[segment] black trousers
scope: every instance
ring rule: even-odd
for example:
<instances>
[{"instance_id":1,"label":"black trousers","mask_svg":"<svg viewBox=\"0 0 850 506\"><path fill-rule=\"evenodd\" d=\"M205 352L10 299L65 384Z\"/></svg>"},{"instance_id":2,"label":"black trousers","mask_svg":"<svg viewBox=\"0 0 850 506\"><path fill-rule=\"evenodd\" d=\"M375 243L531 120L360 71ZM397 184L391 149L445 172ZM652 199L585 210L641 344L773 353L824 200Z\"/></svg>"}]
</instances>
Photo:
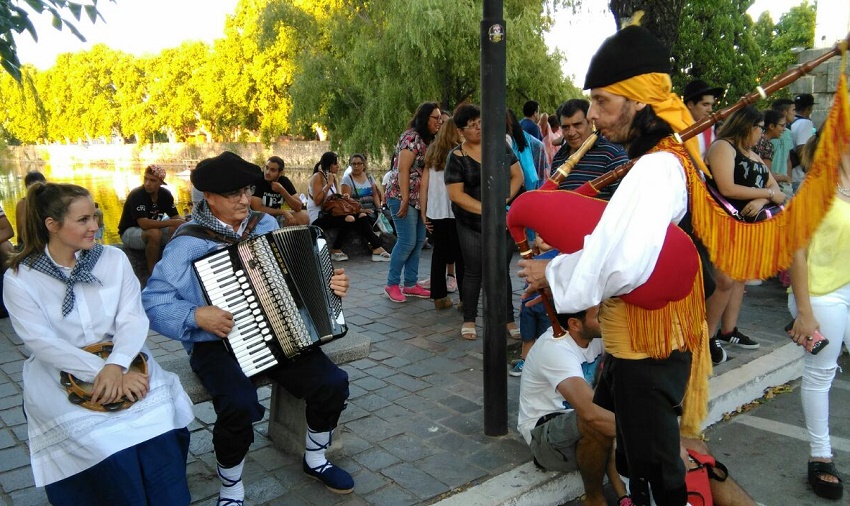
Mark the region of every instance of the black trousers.
<instances>
[{"instance_id":1,"label":"black trousers","mask_svg":"<svg viewBox=\"0 0 850 506\"><path fill-rule=\"evenodd\" d=\"M455 219L446 219L430 220L433 226L432 242L433 246L431 261L431 281L430 290L432 299L442 299L448 295L445 276L447 264L455 263L455 277L458 284L458 290L462 290L462 282L465 271L465 266L458 239Z\"/></svg>"},{"instance_id":2,"label":"black trousers","mask_svg":"<svg viewBox=\"0 0 850 506\"><path fill-rule=\"evenodd\" d=\"M337 250L341 249L344 242L350 233L357 233L368 242L372 250L382 247L381 239L373 232L372 223L368 216L364 217L358 217L352 222L345 221L345 217L341 216L322 215L311 224L326 230L332 228L338 228L339 232L333 242L332 249Z\"/></svg>"},{"instance_id":3,"label":"black trousers","mask_svg":"<svg viewBox=\"0 0 850 506\"><path fill-rule=\"evenodd\" d=\"M684 506L687 502L687 490L685 484L686 471L680 456L680 440L678 418L682 411L682 402L690 372L691 353L676 350L666 359L625 360L609 355L604 359L601 377L594 396L594 403L615 413L617 438L616 461L618 471L621 475L629 477L631 497L635 505L649 505L649 487L658 506Z\"/></svg>"},{"instance_id":4,"label":"black trousers","mask_svg":"<svg viewBox=\"0 0 850 506\"><path fill-rule=\"evenodd\" d=\"M461 294L461 299L463 306L464 322L474 322L477 316L479 298L482 286L483 268L483 257L487 253L483 251L482 233L458 221L456 225L459 243L464 261L465 269ZM507 322L514 322L513 297L510 274L509 270L515 245L506 229L504 237L507 251L505 269L508 286L504 287L505 299L507 311Z\"/></svg>"},{"instance_id":5,"label":"black trousers","mask_svg":"<svg viewBox=\"0 0 850 506\"><path fill-rule=\"evenodd\" d=\"M264 414L264 408L258 401L257 391L252 381L243 373L236 360L227 350L221 341L195 343L190 358L190 364L211 396L217 417L213 431L213 444L218 462L225 468L235 466L242 461L254 439L253 423L261 420ZM311 429L322 432L335 428L346 403L349 393L347 373L335 364L318 348L293 360L263 372L293 395L306 401L306 422Z\"/></svg>"}]
</instances>

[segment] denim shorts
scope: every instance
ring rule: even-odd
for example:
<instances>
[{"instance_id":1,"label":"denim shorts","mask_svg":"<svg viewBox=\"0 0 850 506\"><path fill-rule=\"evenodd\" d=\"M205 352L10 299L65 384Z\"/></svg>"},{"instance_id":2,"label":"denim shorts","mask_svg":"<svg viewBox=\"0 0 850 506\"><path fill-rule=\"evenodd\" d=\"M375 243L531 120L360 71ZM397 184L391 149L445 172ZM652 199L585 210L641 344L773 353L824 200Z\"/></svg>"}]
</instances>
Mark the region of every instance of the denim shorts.
<instances>
[{"instance_id":1,"label":"denim shorts","mask_svg":"<svg viewBox=\"0 0 850 506\"><path fill-rule=\"evenodd\" d=\"M531 307L521 306L519 317L520 334L522 342L532 342L538 339L552 325L545 310L545 306L542 303Z\"/></svg>"}]
</instances>

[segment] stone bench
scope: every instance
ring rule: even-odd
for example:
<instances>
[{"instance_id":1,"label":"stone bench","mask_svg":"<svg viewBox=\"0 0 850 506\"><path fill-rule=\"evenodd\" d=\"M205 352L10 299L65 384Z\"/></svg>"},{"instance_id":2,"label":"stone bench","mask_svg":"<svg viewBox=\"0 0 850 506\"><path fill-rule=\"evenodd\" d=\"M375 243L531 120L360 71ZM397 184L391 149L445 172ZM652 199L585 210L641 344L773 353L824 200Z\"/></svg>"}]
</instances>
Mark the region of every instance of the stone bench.
<instances>
[{"instance_id":1,"label":"stone bench","mask_svg":"<svg viewBox=\"0 0 850 506\"><path fill-rule=\"evenodd\" d=\"M303 454L306 437L305 401L294 397L286 390L261 374L252 379L257 387L272 384L269 414L268 434L275 447L286 453L299 456ZM345 336L322 346L324 353L335 363L339 365L366 358L370 352L371 340L367 337L350 330ZM192 371L187 356L177 359L159 360L160 365L165 369L178 375L184 389L195 405L212 399L195 373ZM335 453L342 448L342 431L338 430L334 434L332 449Z\"/></svg>"},{"instance_id":2,"label":"stone bench","mask_svg":"<svg viewBox=\"0 0 850 506\"><path fill-rule=\"evenodd\" d=\"M347 256L356 256L368 254L370 255L372 250L369 245L359 234L352 232L347 238L341 249ZM383 246L386 251L391 252L397 240L395 235L379 233ZM337 228L333 228L326 230L323 229L328 245L332 245L340 230Z\"/></svg>"}]
</instances>

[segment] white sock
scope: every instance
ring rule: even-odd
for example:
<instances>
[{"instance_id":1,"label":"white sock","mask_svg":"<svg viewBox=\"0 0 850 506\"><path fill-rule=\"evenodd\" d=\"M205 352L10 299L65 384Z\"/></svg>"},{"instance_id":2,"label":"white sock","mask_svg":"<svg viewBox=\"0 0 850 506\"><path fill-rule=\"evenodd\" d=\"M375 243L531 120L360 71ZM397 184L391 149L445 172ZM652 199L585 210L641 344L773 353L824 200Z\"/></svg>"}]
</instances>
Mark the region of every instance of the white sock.
<instances>
[{"instance_id":1,"label":"white sock","mask_svg":"<svg viewBox=\"0 0 850 506\"><path fill-rule=\"evenodd\" d=\"M331 442L332 431L320 432L315 431L308 426L306 436L305 459L308 466L314 469L319 468L327 464L326 451Z\"/></svg>"},{"instance_id":2,"label":"white sock","mask_svg":"<svg viewBox=\"0 0 850 506\"><path fill-rule=\"evenodd\" d=\"M233 467L229 468L224 468L217 462L217 469L221 484L219 495L220 499L244 500L244 487L241 479L245 460L243 459L240 463Z\"/></svg>"}]
</instances>

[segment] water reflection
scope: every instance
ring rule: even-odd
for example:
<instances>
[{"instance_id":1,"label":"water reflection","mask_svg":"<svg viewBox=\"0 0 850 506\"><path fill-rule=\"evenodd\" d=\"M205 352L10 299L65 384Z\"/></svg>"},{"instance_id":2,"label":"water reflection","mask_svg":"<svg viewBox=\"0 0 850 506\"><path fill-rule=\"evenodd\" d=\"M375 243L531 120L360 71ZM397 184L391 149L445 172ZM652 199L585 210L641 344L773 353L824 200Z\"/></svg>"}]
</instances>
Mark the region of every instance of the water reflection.
<instances>
[{"instance_id":1,"label":"water reflection","mask_svg":"<svg viewBox=\"0 0 850 506\"><path fill-rule=\"evenodd\" d=\"M77 184L88 189L104 213L104 243L109 244L121 243L117 231L125 199L130 191L142 184L144 165L65 165L14 163L4 162L0 169L0 203L14 229L16 222L16 204L25 194L23 179L28 171L37 170L45 175L48 181ZM185 215L191 212L191 185L189 179L190 172L181 165L165 166L167 172L166 187L174 196L177 210ZM286 174L292 181L299 193L307 193L307 186L312 170L287 169ZM13 242L17 243L17 229Z\"/></svg>"}]
</instances>

